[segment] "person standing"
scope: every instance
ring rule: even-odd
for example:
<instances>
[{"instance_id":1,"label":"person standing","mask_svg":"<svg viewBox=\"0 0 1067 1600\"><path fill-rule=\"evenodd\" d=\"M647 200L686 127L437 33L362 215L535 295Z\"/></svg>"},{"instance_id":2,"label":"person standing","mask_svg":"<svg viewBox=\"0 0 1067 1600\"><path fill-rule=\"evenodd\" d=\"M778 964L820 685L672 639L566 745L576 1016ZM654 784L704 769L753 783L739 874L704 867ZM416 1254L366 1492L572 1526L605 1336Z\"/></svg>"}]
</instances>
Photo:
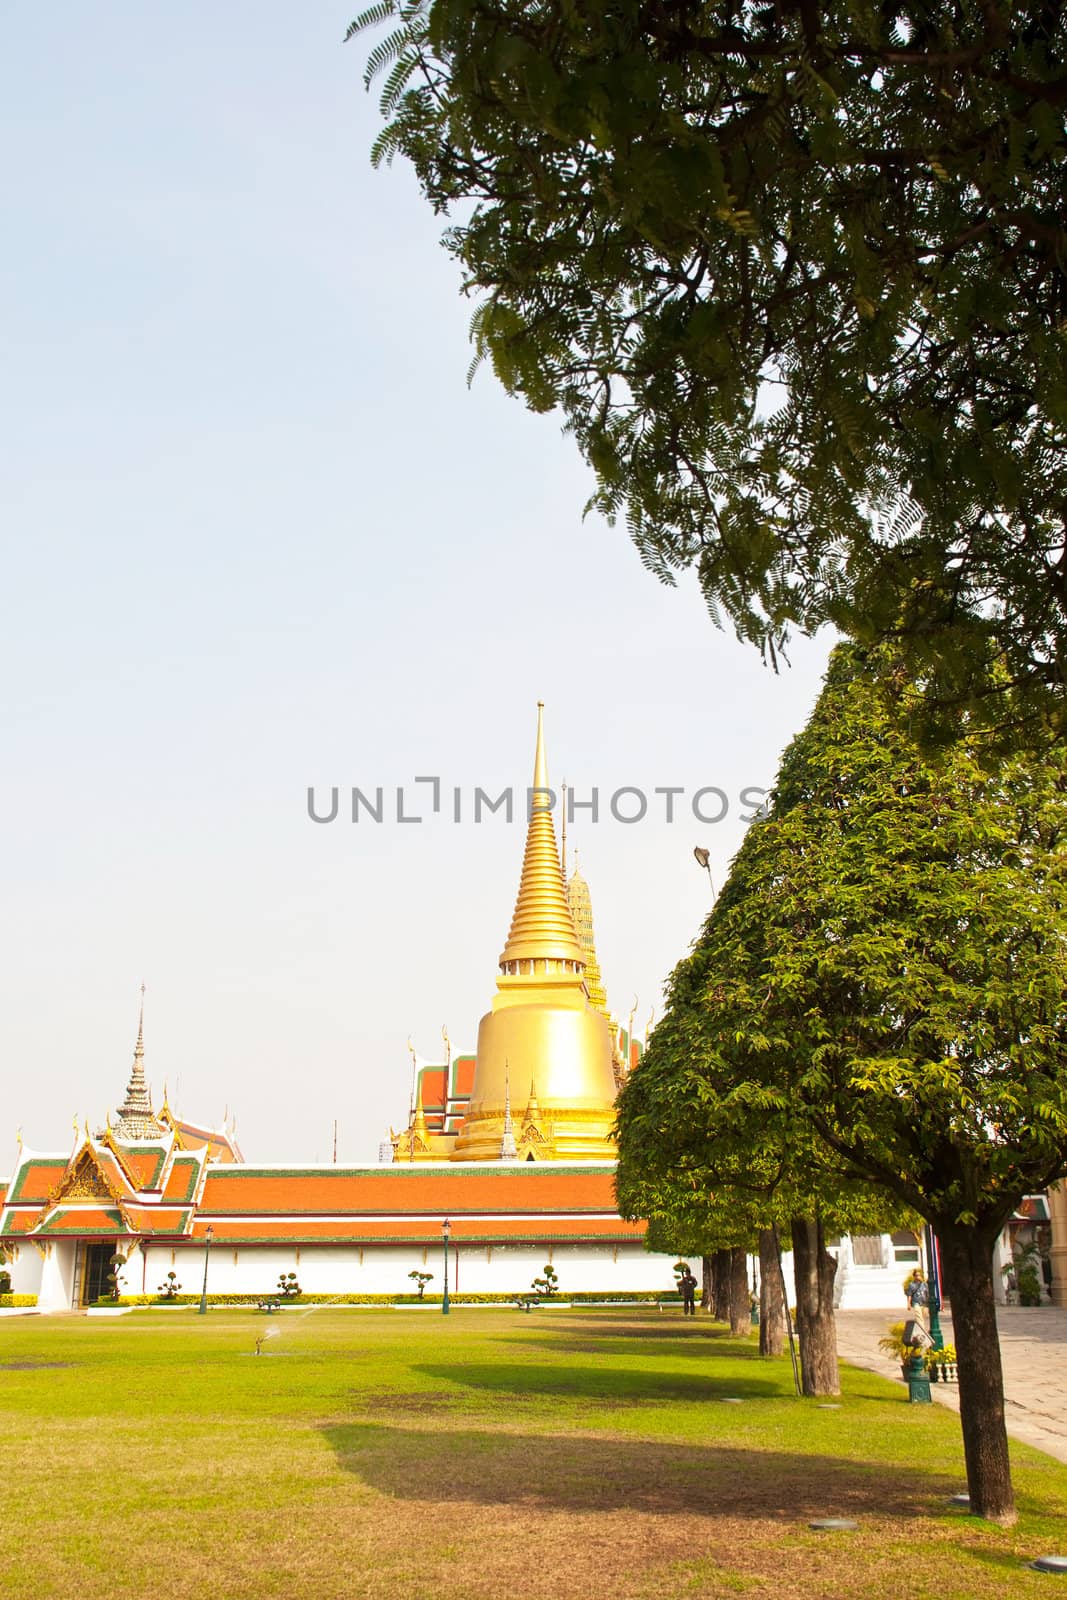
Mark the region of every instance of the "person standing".
<instances>
[{"instance_id":1,"label":"person standing","mask_svg":"<svg viewBox=\"0 0 1067 1600\"><path fill-rule=\"evenodd\" d=\"M697 1281L690 1268L686 1266L684 1273L679 1277L679 1286L681 1290L683 1299L683 1315L695 1315L695 1293L697 1285Z\"/></svg>"}]
</instances>

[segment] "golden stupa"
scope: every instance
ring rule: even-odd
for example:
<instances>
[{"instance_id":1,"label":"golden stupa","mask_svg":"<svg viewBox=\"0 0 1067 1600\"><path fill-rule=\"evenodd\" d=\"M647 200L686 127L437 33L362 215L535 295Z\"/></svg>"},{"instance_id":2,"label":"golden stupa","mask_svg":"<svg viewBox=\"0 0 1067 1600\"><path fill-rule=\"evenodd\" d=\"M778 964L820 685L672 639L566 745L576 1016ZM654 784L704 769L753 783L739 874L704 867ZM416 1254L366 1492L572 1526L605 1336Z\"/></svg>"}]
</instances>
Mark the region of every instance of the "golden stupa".
<instances>
[{"instance_id":1,"label":"golden stupa","mask_svg":"<svg viewBox=\"0 0 1067 1600\"><path fill-rule=\"evenodd\" d=\"M473 1082L463 1121L450 1154L452 1160L497 1160L510 1157L514 1145L518 1159L613 1159L616 1153L612 1135L616 1089L611 1031L604 1011L592 1003L586 981L588 953L577 934L564 879L550 804L542 706L539 701L531 809L519 888L507 943L500 956L496 995L479 1028ZM525 1112L512 1125L511 1090L531 1086ZM597 971L598 1001L603 1000Z\"/></svg>"}]
</instances>

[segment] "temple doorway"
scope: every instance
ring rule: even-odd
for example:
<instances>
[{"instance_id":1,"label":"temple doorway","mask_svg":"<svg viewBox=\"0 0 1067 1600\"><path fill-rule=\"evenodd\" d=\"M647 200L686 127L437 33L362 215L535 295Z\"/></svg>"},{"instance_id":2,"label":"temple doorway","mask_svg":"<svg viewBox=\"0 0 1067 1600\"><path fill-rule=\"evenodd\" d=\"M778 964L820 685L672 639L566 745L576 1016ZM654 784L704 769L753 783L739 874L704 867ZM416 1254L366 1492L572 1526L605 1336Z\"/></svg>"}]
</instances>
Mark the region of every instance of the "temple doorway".
<instances>
[{"instance_id":1,"label":"temple doorway","mask_svg":"<svg viewBox=\"0 0 1067 1600\"><path fill-rule=\"evenodd\" d=\"M116 1249L114 1241L97 1242L79 1241L77 1250L72 1298L72 1306L76 1309L89 1305L106 1295L110 1289L109 1276L111 1261Z\"/></svg>"}]
</instances>

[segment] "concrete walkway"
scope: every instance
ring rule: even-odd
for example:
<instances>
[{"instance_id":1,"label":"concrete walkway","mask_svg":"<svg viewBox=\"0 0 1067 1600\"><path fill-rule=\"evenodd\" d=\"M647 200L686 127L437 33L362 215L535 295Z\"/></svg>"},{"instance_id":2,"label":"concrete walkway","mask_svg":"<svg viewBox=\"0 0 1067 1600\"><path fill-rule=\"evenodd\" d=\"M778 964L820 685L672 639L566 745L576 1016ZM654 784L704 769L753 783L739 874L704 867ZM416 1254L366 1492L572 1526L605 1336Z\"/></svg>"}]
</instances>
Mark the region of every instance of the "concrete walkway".
<instances>
[{"instance_id":1,"label":"concrete walkway","mask_svg":"<svg viewBox=\"0 0 1067 1600\"><path fill-rule=\"evenodd\" d=\"M1010 1436L1026 1442L1067 1463L1067 1308L1045 1306L1038 1308L1002 1307L997 1311L1005 1386L1007 1432ZM839 1311L836 1315L839 1355L842 1360L901 1382L899 1365L878 1350L878 1340L887 1333L889 1325L910 1315L904 1309L879 1311ZM930 1387L935 1400L958 1411L957 1386L935 1383ZM951 1319L946 1313L941 1317L946 1343L952 1340Z\"/></svg>"}]
</instances>

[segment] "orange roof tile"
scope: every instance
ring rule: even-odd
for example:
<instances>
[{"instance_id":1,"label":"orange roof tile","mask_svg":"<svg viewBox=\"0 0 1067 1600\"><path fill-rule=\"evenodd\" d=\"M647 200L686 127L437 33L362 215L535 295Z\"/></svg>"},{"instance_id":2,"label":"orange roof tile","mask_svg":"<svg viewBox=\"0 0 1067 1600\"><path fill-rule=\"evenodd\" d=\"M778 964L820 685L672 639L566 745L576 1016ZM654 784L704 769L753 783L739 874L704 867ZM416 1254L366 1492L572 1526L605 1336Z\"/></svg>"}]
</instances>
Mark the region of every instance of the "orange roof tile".
<instances>
[{"instance_id":1,"label":"orange roof tile","mask_svg":"<svg viewBox=\"0 0 1067 1600\"><path fill-rule=\"evenodd\" d=\"M23 1234L32 1231L39 1213L39 1209L35 1206L24 1210L8 1210L5 1215L0 1230L0 1234L6 1235Z\"/></svg>"},{"instance_id":2,"label":"orange roof tile","mask_svg":"<svg viewBox=\"0 0 1067 1600\"><path fill-rule=\"evenodd\" d=\"M119 1142L125 1164L136 1180L140 1190L152 1190L158 1187L167 1153L167 1146L132 1146Z\"/></svg>"},{"instance_id":3,"label":"orange roof tile","mask_svg":"<svg viewBox=\"0 0 1067 1600\"><path fill-rule=\"evenodd\" d=\"M125 1209L132 1232L139 1233L164 1234L180 1234L186 1231L192 1207L139 1206L130 1205Z\"/></svg>"},{"instance_id":4,"label":"orange roof tile","mask_svg":"<svg viewBox=\"0 0 1067 1600\"><path fill-rule=\"evenodd\" d=\"M174 1158L162 1195L165 1201L183 1201L192 1199L200 1169L200 1161L196 1155L179 1155Z\"/></svg>"},{"instance_id":5,"label":"orange roof tile","mask_svg":"<svg viewBox=\"0 0 1067 1600\"><path fill-rule=\"evenodd\" d=\"M58 1180L69 1164L66 1157L28 1159L17 1172L11 1192L7 1198L9 1204L19 1201L43 1203L55 1187Z\"/></svg>"},{"instance_id":6,"label":"orange roof tile","mask_svg":"<svg viewBox=\"0 0 1067 1600\"><path fill-rule=\"evenodd\" d=\"M127 1230L118 1208L73 1206L69 1207L58 1207L50 1214L37 1231L43 1234L94 1235L126 1234Z\"/></svg>"},{"instance_id":7,"label":"orange roof tile","mask_svg":"<svg viewBox=\"0 0 1067 1600\"><path fill-rule=\"evenodd\" d=\"M370 1218L355 1216L341 1219L284 1217L272 1218L263 1217L210 1219L214 1242L236 1245L281 1242L396 1242L441 1243L440 1222L435 1218L418 1219ZM539 1218L507 1216L487 1219L463 1218L452 1221L452 1244L491 1242L512 1239L545 1240L628 1240L644 1238L645 1223L629 1223L617 1217L549 1217ZM208 1218L197 1216L191 1238L203 1242Z\"/></svg>"},{"instance_id":8,"label":"orange roof tile","mask_svg":"<svg viewBox=\"0 0 1067 1600\"><path fill-rule=\"evenodd\" d=\"M399 1165L368 1169L262 1169L243 1167L208 1171L200 1210L214 1213L309 1214L326 1212L361 1213L433 1213L457 1215L466 1212L503 1211L514 1213L615 1211L614 1169L545 1164L503 1169L455 1166L443 1168Z\"/></svg>"},{"instance_id":9,"label":"orange roof tile","mask_svg":"<svg viewBox=\"0 0 1067 1600\"><path fill-rule=\"evenodd\" d=\"M469 1097L473 1086L476 1059L473 1055L456 1058L453 1075L454 1092L457 1097Z\"/></svg>"}]
</instances>

